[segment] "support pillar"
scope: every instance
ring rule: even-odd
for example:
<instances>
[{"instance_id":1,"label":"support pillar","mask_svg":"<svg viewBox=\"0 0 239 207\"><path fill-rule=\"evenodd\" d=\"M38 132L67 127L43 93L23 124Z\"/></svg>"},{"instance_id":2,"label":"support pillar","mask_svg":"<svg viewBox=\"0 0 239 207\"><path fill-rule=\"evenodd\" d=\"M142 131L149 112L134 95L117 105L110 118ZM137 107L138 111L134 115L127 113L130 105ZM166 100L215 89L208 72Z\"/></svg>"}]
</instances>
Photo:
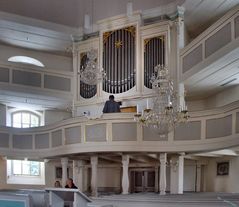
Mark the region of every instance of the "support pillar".
<instances>
[{"instance_id":1,"label":"support pillar","mask_svg":"<svg viewBox=\"0 0 239 207\"><path fill-rule=\"evenodd\" d=\"M155 192L158 193L159 191L159 167L157 164L155 167Z\"/></svg>"},{"instance_id":2,"label":"support pillar","mask_svg":"<svg viewBox=\"0 0 239 207\"><path fill-rule=\"evenodd\" d=\"M183 194L183 190L184 176L184 159L185 153L183 153L179 156L178 163L178 179L179 177L178 182L178 194Z\"/></svg>"},{"instance_id":3,"label":"support pillar","mask_svg":"<svg viewBox=\"0 0 239 207\"><path fill-rule=\"evenodd\" d=\"M197 163L196 168L196 192L200 192L201 190L201 168L202 170L201 165L200 163Z\"/></svg>"},{"instance_id":4,"label":"support pillar","mask_svg":"<svg viewBox=\"0 0 239 207\"><path fill-rule=\"evenodd\" d=\"M68 158L66 157L62 158L61 157L62 172L62 186L63 188L66 184L66 182L68 178L67 172L68 164Z\"/></svg>"},{"instance_id":5,"label":"support pillar","mask_svg":"<svg viewBox=\"0 0 239 207\"><path fill-rule=\"evenodd\" d=\"M170 193L173 194L181 194L183 193L183 189L184 167L184 153L183 153L179 156L175 156L171 158L170 163Z\"/></svg>"},{"instance_id":6,"label":"support pillar","mask_svg":"<svg viewBox=\"0 0 239 207\"><path fill-rule=\"evenodd\" d=\"M84 161L82 160L73 160L73 180L76 186L77 186L79 190L83 191L83 181L84 177L83 179L84 165Z\"/></svg>"},{"instance_id":7,"label":"support pillar","mask_svg":"<svg viewBox=\"0 0 239 207\"><path fill-rule=\"evenodd\" d=\"M167 153L161 153L160 156L160 195L165 195L166 193L166 169L167 157Z\"/></svg>"},{"instance_id":8,"label":"support pillar","mask_svg":"<svg viewBox=\"0 0 239 207\"><path fill-rule=\"evenodd\" d=\"M84 189L84 168L85 162L83 160L79 160L78 163L78 185L79 191L80 189L83 193Z\"/></svg>"},{"instance_id":9,"label":"support pillar","mask_svg":"<svg viewBox=\"0 0 239 207\"><path fill-rule=\"evenodd\" d=\"M122 180L122 194L129 194L129 177L128 173L129 161L129 155L123 155L122 158L123 173Z\"/></svg>"},{"instance_id":10,"label":"support pillar","mask_svg":"<svg viewBox=\"0 0 239 207\"><path fill-rule=\"evenodd\" d=\"M98 192L97 187L98 189L97 182L97 177L98 161L98 157L96 156L92 156L91 159L91 192L92 196L98 197L96 196L98 196Z\"/></svg>"},{"instance_id":11,"label":"support pillar","mask_svg":"<svg viewBox=\"0 0 239 207\"><path fill-rule=\"evenodd\" d=\"M77 177L78 171L77 166L78 168L77 163L77 161L75 160L73 160L72 165L72 170L73 176L72 177L73 181L76 185L77 187L77 179L78 175Z\"/></svg>"}]
</instances>

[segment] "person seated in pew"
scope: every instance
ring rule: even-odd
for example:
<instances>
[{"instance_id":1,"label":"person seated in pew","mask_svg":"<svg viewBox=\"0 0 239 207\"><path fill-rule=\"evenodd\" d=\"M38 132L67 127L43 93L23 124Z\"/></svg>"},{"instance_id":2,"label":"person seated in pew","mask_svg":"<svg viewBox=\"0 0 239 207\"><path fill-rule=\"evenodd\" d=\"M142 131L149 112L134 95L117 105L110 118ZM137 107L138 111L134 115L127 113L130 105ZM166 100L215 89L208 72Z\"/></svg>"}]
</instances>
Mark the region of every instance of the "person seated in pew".
<instances>
[{"instance_id":1,"label":"person seated in pew","mask_svg":"<svg viewBox=\"0 0 239 207\"><path fill-rule=\"evenodd\" d=\"M61 188L62 187L60 183L60 181L56 180L54 184L54 187L57 188Z\"/></svg>"},{"instance_id":2,"label":"person seated in pew","mask_svg":"<svg viewBox=\"0 0 239 207\"><path fill-rule=\"evenodd\" d=\"M68 178L66 184L65 188L78 189L77 186L75 186L74 182L73 184L73 179L72 178Z\"/></svg>"}]
</instances>

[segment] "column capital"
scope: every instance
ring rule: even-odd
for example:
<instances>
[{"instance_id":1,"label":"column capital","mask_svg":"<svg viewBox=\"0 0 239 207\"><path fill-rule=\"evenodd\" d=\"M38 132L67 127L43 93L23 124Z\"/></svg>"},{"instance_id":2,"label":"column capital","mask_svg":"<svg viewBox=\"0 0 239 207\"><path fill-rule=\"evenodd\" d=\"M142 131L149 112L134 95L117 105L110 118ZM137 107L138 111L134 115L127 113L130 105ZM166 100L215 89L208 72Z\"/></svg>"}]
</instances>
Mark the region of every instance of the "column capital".
<instances>
[{"instance_id":1,"label":"column capital","mask_svg":"<svg viewBox=\"0 0 239 207\"><path fill-rule=\"evenodd\" d=\"M84 160L77 160L77 167L84 167L86 163L85 162Z\"/></svg>"},{"instance_id":2,"label":"column capital","mask_svg":"<svg viewBox=\"0 0 239 207\"><path fill-rule=\"evenodd\" d=\"M183 6L177 6L177 10L178 16L179 17L183 18L184 17L185 9Z\"/></svg>"},{"instance_id":3,"label":"column capital","mask_svg":"<svg viewBox=\"0 0 239 207\"><path fill-rule=\"evenodd\" d=\"M181 152L180 154L179 152L179 156L183 156L183 157L187 154L185 152Z\"/></svg>"},{"instance_id":4,"label":"column capital","mask_svg":"<svg viewBox=\"0 0 239 207\"><path fill-rule=\"evenodd\" d=\"M98 156L91 156L91 165L97 165L98 163Z\"/></svg>"},{"instance_id":5,"label":"column capital","mask_svg":"<svg viewBox=\"0 0 239 207\"><path fill-rule=\"evenodd\" d=\"M69 159L66 157L62 158L61 159L61 164L64 165L68 165L68 163Z\"/></svg>"},{"instance_id":6,"label":"column capital","mask_svg":"<svg viewBox=\"0 0 239 207\"><path fill-rule=\"evenodd\" d=\"M125 165L129 165L129 155L122 155L122 164Z\"/></svg>"},{"instance_id":7,"label":"column capital","mask_svg":"<svg viewBox=\"0 0 239 207\"><path fill-rule=\"evenodd\" d=\"M160 162L160 164L166 164L167 160L167 153L160 153L160 158L159 156Z\"/></svg>"}]
</instances>

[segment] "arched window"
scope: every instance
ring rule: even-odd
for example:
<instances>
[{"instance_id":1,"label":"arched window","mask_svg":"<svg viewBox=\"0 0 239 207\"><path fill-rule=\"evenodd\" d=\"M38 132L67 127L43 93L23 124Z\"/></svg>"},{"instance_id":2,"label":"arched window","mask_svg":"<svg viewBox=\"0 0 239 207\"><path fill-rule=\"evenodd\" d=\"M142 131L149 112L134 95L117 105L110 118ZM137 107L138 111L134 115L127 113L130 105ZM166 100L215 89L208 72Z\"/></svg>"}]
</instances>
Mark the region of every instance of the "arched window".
<instances>
[{"instance_id":1,"label":"arched window","mask_svg":"<svg viewBox=\"0 0 239 207\"><path fill-rule=\"evenodd\" d=\"M36 127L40 126L40 116L35 113L28 111L19 111L12 113L12 127L19 128L25 128Z\"/></svg>"},{"instance_id":2,"label":"arched window","mask_svg":"<svg viewBox=\"0 0 239 207\"><path fill-rule=\"evenodd\" d=\"M12 62L21 63L33 65L41 67L44 67L44 64L38 60L34 58L26 56L13 56L7 59L9 60L7 61Z\"/></svg>"}]
</instances>

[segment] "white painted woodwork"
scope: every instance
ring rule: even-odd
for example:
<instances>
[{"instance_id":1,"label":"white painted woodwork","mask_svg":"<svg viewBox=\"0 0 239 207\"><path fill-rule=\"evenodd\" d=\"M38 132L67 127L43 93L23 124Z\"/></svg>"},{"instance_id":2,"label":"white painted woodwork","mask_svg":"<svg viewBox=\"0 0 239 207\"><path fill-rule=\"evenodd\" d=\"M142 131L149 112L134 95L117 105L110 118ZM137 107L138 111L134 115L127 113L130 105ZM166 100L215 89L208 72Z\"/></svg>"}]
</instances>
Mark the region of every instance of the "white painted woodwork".
<instances>
[{"instance_id":1,"label":"white painted woodwork","mask_svg":"<svg viewBox=\"0 0 239 207\"><path fill-rule=\"evenodd\" d=\"M159 186L160 190L160 195L165 195L166 193L166 171L167 157L167 153L160 153L160 182Z\"/></svg>"},{"instance_id":2,"label":"white painted woodwork","mask_svg":"<svg viewBox=\"0 0 239 207\"><path fill-rule=\"evenodd\" d=\"M97 181L98 183L97 179L98 181L98 157L96 156L91 156L91 192L92 196L97 197L98 195L98 186Z\"/></svg>"},{"instance_id":3,"label":"white painted woodwork","mask_svg":"<svg viewBox=\"0 0 239 207\"><path fill-rule=\"evenodd\" d=\"M62 172L62 186L65 187L66 183L66 182L68 178L67 175L68 177L67 173L68 163L68 158L66 157L62 158L61 157Z\"/></svg>"},{"instance_id":4,"label":"white painted woodwork","mask_svg":"<svg viewBox=\"0 0 239 207\"><path fill-rule=\"evenodd\" d=\"M129 175L128 173L129 169L128 171L129 165L129 155L122 155L122 172L123 170L122 177L122 194L129 194Z\"/></svg>"}]
</instances>

